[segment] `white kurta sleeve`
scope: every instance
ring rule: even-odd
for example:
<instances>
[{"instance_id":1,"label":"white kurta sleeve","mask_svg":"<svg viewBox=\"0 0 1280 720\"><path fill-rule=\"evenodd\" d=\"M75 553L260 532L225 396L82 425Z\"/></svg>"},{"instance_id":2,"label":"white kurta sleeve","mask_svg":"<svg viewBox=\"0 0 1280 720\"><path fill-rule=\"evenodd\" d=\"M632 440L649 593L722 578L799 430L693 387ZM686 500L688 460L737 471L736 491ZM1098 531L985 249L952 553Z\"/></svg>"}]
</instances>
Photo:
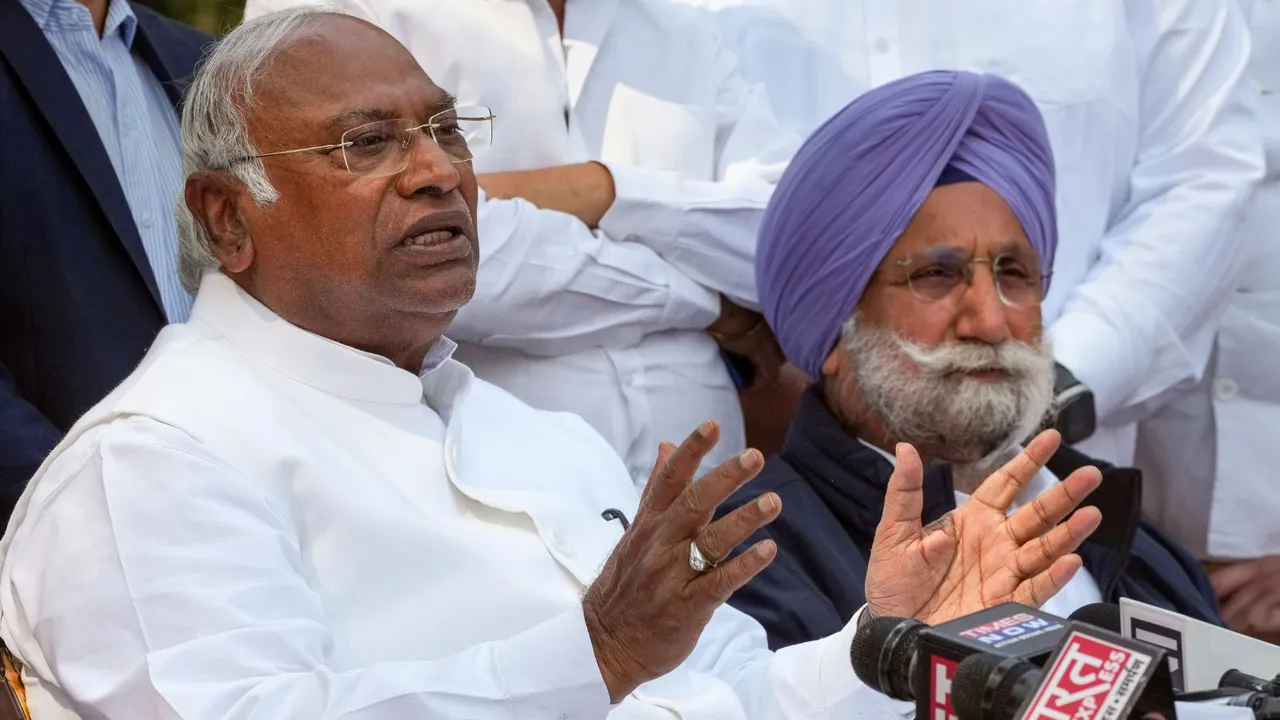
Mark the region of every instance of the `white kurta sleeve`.
<instances>
[{"instance_id":1,"label":"white kurta sleeve","mask_svg":"<svg viewBox=\"0 0 1280 720\"><path fill-rule=\"evenodd\" d=\"M1128 2L1129 23L1139 48L1144 48L1137 157L1131 174L1128 200L1119 210L1101 245L1099 257L1080 286L1075 288L1049 332L1056 357L1095 393L1100 420L1109 424L1123 424L1138 419L1155 397L1198 379L1205 369L1220 318L1235 287L1246 248L1235 229L1236 218L1263 172L1262 147L1245 72L1250 50L1248 30L1236 3L1195 0Z\"/></svg>"},{"instance_id":2,"label":"white kurta sleeve","mask_svg":"<svg viewBox=\"0 0 1280 720\"><path fill-rule=\"evenodd\" d=\"M515 348L534 355L564 355L591 347L630 347L648 333L676 329L704 329L717 319L720 307L719 296L690 279L673 264L642 244L614 242L601 231L593 231L572 215L538 208L522 199L483 201L479 207L480 262L475 297L459 312L449 331L452 338L483 345Z\"/></svg>"},{"instance_id":3,"label":"white kurta sleeve","mask_svg":"<svg viewBox=\"0 0 1280 720\"><path fill-rule=\"evenodd\" d=\"M731 687L751 719L795 718L803 720L849 720L855 718L910 718L914 713L913 705L890 699L862 683L852 671L851 646L861 611L853 617L842 631L830 637L785 648L775 653L768 651L764 628L745 614L727 605L717 610L695 649L684 665L688 668L715 676ZM682 717L697 717L696 708L681 707Z\"/></svg>"},{"instance_id":4,"label":"white kurta sleeve","mask_svg":"<svg viewBox=\"0 0 1280 720\"><path fill-rule=\"evenodd\" d=\"M32 508L13 542L4 573L4 641L32 669L47 672L82 717L216 719L223 720L439 718L603 718L611 706L579 608L504 640L482 644L437 661L378 662L356 669L335 670L329 660L335 643L322 600L304 578L305 562L288 511L185 434L147 418L129 418L102 428L96 443L80 443L52 468L55 489Z\"/></svg>"},{"instance_id":5,"label":"white kurta sleeve","mask_svg":"<svg viewBox=\"0 0 1280 720\"><path fill-rule=\"evenodd\" d=\"M750 85L740 74L736 57L721 47L715 53L716 65L704 71L716 73L715 138L716 177L711 181L691 180L676 172L605 162L614 177L616 200L600 222L600 228L614 238L647 244L700 284L718 291L742 306L758 308L754 277L756 235L765 208L790 158L799 147L800 139L781 127L772 114L763 87Z\"/></svg>"}]
</instances>

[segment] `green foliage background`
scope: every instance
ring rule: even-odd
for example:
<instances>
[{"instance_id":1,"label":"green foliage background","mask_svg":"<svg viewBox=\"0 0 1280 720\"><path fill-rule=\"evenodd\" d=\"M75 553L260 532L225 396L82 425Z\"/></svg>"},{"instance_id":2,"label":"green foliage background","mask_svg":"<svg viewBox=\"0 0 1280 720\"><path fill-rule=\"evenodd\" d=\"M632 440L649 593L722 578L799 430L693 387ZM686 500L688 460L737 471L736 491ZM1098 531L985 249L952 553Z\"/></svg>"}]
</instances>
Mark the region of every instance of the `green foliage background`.
<instances>
[{"instance_id":1,"label":"green foliage background","mask_svg":"<svg viewBox=\"0 0 1280 720\"><path fill-rule=\"evenodd\" d=\"M215 35L222 35L239 23L242 15L244 0L130 0L173 18Z\"/></svg>"}]
</instances>

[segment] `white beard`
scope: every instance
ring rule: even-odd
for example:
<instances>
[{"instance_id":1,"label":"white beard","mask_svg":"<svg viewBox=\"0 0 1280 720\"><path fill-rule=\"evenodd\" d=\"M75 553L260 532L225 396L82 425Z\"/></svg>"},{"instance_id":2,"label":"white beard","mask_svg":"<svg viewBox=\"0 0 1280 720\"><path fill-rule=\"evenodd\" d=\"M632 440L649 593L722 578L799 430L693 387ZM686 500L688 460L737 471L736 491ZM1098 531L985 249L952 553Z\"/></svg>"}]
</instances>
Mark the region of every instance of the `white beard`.
<instances>
[{"instance_id":1,"label":"white beard","mask_svg":"<svg viewBox=\"0 0 1280 720\"><path fill-rule=\"evenodd\" d=\"M852 356L858 389L869 411L882 423L888 434L942 460L966 466L988 467L1037 430L1053 409L1054 360L1046 341L1033 345L1010 340L995 346L976 341L948 343L929 348L905 339L889 329L864 327L856 313L844 327L843 343ZM965 377L962 372L996 368L1009 374L1006 379L993 382Z\"/></svg>"}]
</instances>

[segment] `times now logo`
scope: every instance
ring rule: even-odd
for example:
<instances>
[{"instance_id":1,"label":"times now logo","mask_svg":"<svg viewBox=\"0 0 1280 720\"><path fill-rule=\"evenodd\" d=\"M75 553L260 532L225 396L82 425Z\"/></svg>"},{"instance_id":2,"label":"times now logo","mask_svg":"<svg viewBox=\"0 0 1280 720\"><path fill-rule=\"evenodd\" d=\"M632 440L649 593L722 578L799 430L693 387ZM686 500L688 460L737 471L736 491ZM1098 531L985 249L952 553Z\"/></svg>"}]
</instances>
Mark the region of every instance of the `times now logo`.
<instances>
[{"instance_id":1,"label":"times now logo","mask_svg":"<svg viewBox=\"0 0 1280 720\"><path fill-rule=\"evenodd\" d=\"M1152 657L1104 640L1072 632L1048 672L1041 688L1031 702L1023 720L1116 720L1128 706L1152 661Z\"/></svg>"},{"instance_id":2,"label":"times now logo","mask_svg":"<svg viewBox=\"0 0 1280 720\"><path fill-rule=\"evenodd\" d=\"M951 689L953 676L957 667L957 662L942 657L932 656L930 663L930 702L929 717L919 720L957 720L952 701Z\"/></svg>"},{"instance_id":3,"label":"times now logo","mask_svg":"<svg viewBox=\"0 0 1280 720\"><path fill-rule=\"evenodd\" d=\"M958 633L960 637L989 645L997 645L1030 634L1037 634L1048 629L1060 627L1058 623L1027 613L1021 613L983 624Z\"/></svg>"}]
</instances>

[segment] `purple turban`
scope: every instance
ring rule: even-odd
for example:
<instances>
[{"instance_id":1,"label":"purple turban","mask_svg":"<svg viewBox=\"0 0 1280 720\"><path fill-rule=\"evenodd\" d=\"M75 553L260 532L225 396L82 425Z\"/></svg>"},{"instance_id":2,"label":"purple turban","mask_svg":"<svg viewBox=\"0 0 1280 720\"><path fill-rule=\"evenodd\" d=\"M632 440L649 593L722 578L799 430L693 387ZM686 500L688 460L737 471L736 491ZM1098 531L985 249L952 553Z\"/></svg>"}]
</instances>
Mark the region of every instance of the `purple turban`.
<instances>
[{"instance_id":1,"label":"purple turban","mask_svg":"<svg viewBox=\"0 0 1280 720\"><path fill-rule=\"evenodd\" d=\"M1019 220L1046 274L1051 267L1057 242L1053 157L1043 121L1031 98L1015 84L996 76L952 71L933 71L903 78L863 94L820 127L802 146L778 185L762 221L757 249L756 278L762 311L788 359L814 379L821 378L821 365L836 343L842 326L855 309L872 275L948 166L974 177L1002 197Z\"/></svg>"}]
</instances>

